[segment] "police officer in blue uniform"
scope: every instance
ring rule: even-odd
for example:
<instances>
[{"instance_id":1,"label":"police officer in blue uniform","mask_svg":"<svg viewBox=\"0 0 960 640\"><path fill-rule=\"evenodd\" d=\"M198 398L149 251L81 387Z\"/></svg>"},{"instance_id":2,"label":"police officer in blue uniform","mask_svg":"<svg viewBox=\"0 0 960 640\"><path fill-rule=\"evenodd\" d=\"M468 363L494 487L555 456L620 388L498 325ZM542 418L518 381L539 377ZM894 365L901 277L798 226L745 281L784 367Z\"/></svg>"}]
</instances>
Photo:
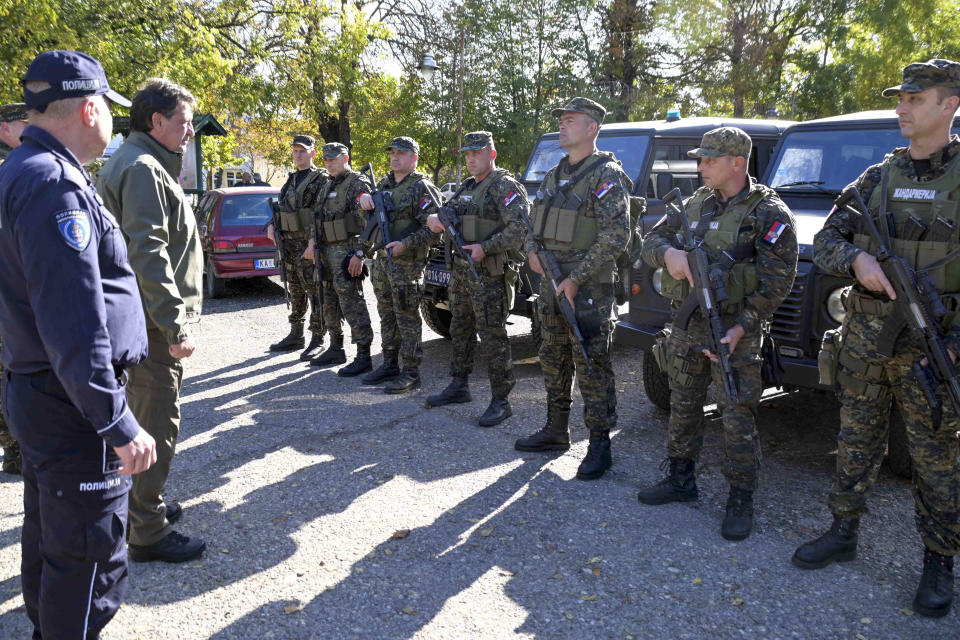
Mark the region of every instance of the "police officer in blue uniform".
<instances>
[{"instance_id":1,"label":"police officer in blue uniform","mask_svg":"<svg viewBox=\"0 0 960 640\"><path fill-rule=\"evenodd\" d=\"M33 639L96 638L121 605L127 581L125 534L130 475L145 470L155 461L154 440L142 430L126 405L122 372L144 359L147 349L145 322L137 285L116 220L103 206L83 165L101 156L112 133L111 103L130 106L130 102L110 89L101 64L89 56L69 50L40 53L31 64L22 83L30 123L22 133L22 143L0 167L0 253L5 259L0 274L0 333L3 345L3 413L22 448L24 488L21 582L27 613L34 626Z\"/></svg>"}]
</instances>

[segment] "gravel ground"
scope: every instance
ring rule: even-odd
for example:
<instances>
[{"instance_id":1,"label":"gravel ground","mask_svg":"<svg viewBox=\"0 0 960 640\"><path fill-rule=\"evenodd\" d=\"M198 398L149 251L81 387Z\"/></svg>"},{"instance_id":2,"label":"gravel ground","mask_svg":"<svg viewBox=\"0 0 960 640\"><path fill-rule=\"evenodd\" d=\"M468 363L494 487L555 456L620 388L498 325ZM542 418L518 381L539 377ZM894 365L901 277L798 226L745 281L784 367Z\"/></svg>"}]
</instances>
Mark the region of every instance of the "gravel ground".
<instances>
[{"instance_id":1,"label":"gravel ground","mask_svg":"<svg viewBox=\"0 0 960 640\"><path fill-rule=\"evenodd\" d=\"M587 444L577 399L571 420L576 444L558 458L514 452L513 440L540 427L545 416L543 383L523 317L511 326L518 384L512 395L514 417L492 430L474 426L490 398L485 376L473 376L473 403L425 410L423 397L446 386L451 345L425 328L424 390L399 398L299 362L296 354L271 355L265 347L284 333L286 312L277 286L265 281L231 284L226 299L207 301L196 354L187 362L181 437L167 493L185 506L179 531L208 541L204 558L184 565L132 564L128 600L103 635L104 639L365 638L958 638L957 613L933 622L909 611L921 566L922 547L913 526L910 484L884 472L871 500L871 513L863 522L859 560L813 572L796 570L788 560L797 545L823 529L830 519L824 500L831 481L837 417L835 402L821 394L770 395L760 409L764 459L754 535L743 543L725 542L718 533L728 489L720 471L718 416L708 408L708 432L699 472L700 500L694 503L647 507L636 503L636 488L660 479L667 415L646 401L640 381L641 351L616 347L620 431L614 432L614 469L598 482L579 482L573 477ZM22 484L3 475L0 484L0 639L29 637L19 586L19 529L22 518Z\"/></svg>"}]
</instances>

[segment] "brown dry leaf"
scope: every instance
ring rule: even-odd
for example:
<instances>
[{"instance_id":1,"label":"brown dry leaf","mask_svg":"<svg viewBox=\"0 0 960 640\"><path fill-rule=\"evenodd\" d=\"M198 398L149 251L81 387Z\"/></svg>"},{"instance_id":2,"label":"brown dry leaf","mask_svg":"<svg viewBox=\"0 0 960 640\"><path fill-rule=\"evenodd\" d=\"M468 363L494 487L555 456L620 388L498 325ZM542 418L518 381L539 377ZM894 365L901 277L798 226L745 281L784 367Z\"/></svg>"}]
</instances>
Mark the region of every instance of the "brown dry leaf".
<instances>
[{"instance_id":1,"label":"brown dry leaf","mask_svg":"<svg viewBox=\"0 0 960 640\"><path fill-rule=\"evenodd\" d=\"M407 529L399 529L394 532L391 536L391 538L396 539L401 539L405 538L410 534L411 530Z\"/></svg>"},{"instance_id":2,"label":"brown dry leaf","mask_svg":"<svg viewBox=\"0 0 960 640\"><path fill-rule=\"evenodd\" d=\"M745 600L741 598L736 598L731 601L732 606L742 606L745 604Z\"/></svg>"},{"instance_id":3,"label":"brown dry leaf","mask_svg":"<svg viewBox=\"0 0 960 640\"><path fill-rule=\"evenodd\" d=\"M301 611L301 605L288 605L283 608L283 612L288 615Z\"/></svg>"},{"instance_id":4,"label":"brown dry leaf","mask_svg":"<svg viewBox=\"0 0 960 640\"><path fill-rule=\"evenodd\" d=\"M416 609L411 608L407 607L405 607L401 609L402 613L409 615L415 615L419 613Z\"/></svg>"},{"instance_id":5,"label":"brown dry leaf","mask_svg":"<svg viewBox=\"0 0 960 640\"><path fill-rule=\"evenodd\" d=\"M495 528L493 527L487 527L489 528L485 528L478 531L478 534L483 537L489 537L493 532Z\"/></svg>"},{"instance_id":6,"label":"brown dry leaf","mask_svg":"<svg viewBox=\"0 0 960 640\"><path fill-rule=\"evenodd\" d=\"M595 601L597 597L596 595L583 595L582 594L581 599L585 601Z\"/></svg>"},{"instance_id":7,"label":"brown dry leaf","mask_svg":"<svg viewBox=\"0 0 960 640\"><path fill-rule=\"evenodd\" d=\"M595 567L595 568L592 569L592 572L594 575L599 577L602 574L601 569Z\"/></svg>"}]
</instances>

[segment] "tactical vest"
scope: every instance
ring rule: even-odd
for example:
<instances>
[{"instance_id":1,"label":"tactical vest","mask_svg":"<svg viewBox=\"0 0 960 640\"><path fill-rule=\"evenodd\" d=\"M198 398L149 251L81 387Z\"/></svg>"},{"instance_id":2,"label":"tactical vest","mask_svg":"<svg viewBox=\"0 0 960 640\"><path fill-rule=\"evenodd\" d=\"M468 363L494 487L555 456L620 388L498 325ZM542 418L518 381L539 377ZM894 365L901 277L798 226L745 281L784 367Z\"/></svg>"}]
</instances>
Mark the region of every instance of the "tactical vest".
<instances>
[{"instance_id":1,"label":"tactical vest","mask_svg":"<svg viewBox=\"0 0 960 640\"><path fill-rule=\"evenodd\" d=\"M557 173L559 165L549 172L543 182L532 207L533 235L542 241L545 249L552 251L586 251L595 243L598 233L598 227L591 198L595 195L597 173L610 162L620 165L614 155L608 152L600 152L596 155L602 157L607 161L597 165L598 157L591 156L584 160L584 169L594 166L583 173L573 173L574 182L565 184L562 188L566 196L565 202L560 206L549 206L549 199L544 196L558 191ZM614 264L608 271L598 275L598 282L610 284L614 281ZM559 263L562 274L566 276L575 269L579 261ZM574 196L579 199L579 207L573 208L570 203L575 201Z\"/></svg>"},{"instance_id":2,"label":"tactical vest","mask_svg":"<svg viewBox=\"0 0 960 640\"><path fill-rule=\"evenodd\" d=\"M353 214L354 204L349 198L351 189L355 181L361 179L361 174L348 169L341 180L329 179L318 194L316 205L322 224L324 241L328 243L336 243L343 242L360 234L362 230L362 225L357 216Z\"/></svg>"},{"instance_id":3,"label":"tactical vest","mask_svg":"<svg viewBox=\"0 0 960 640\"><path fill-rule=\"evenodd\" d=\"M947 171L941 176L933 180L922 182L911 180L891 166L892 156L888 156L881 168L881 175L885 174L888 181L886 192L886 210L892 213L895 227L889 240L889 247L894 253L908 261L914 269L928 271L942 294L960 293L960 255L957 255L960 226L960 156L953 158ZM911 216L915 216L930 229L938 216L953 224L953 230L946 241L919 240L907 240L902 238L904 226ZM871 242L868 234L859 230L854 236L854 245L876 256L877 247ZM878 187L872 192L868 207L875 219L881 207L882 189Z\"/></svg>"},{"instance_id":4,"label":"tactical vest","mask_svg":"<svg viewBox=\"0 0 960 640\"><path fill-rule=\"evenodd\" d=\"M295 188L291 188L294 174L291 175L280 195L279 202L281 208L279 214L281 231L297 235L309 233L313 222L313 211L312 202L306 197L308 190L316 191L318 187L316 181L324 178L328 174L315 168Z\"/></svg>"},{"instance_id":5,"label":"tactical vest","mask_svg":"<svg viewBox=\"0 0 960 640\"><path fill-rule=\"evenodd\" d=\"M387 212L390 223L390 232L392 239L399 240L416 231L420 224L416 217L416 209L426 195L430 195L426 190L422 182L425 178L425 174L414 172L405 177L403 181L391 189L382 189L386 193L390 193L394 206L392 210Z\"/></svg>"},{"instance_id":6,"label":"tactical vest","mask_svg":"<svg viewBox=\"0 0 960 640\"><path fill-rule=\"evenodd\" d=\"M686 204L686 210L692 234L703 237L703 244L711 253L725 251L733 257L736 263L725 273L724 284L728 298L723 304L723 313L737 313L744 299L757 289L758 283L755 261L755 249L754 245L738 245L739 231L745 218L752 213L766 196L776 194L773 190L763 185L754 183L749 194L741 200L728 206L721 216L710 221L708 229L704 232L698 226L708 200L713 197L713 190L706 188L699 189ZM663 268L661 294L675 301L683 301L690 293L690 285L685 279L681 281L675 279Z\"/></svg>"},{"instance_id":7,"label":"tactical vest","mask_svg":"<svg viewBox=\"0 0 960 640\"><path fill-rule=\"evenodd\" d=\"M501 169L497 169L491 173L468 194L463 194L459 197L454 205L460 220L460 232L466 242L471 243L479 243L485 241L503 228L503 223L495 205L491 207L485 206L487 193L490 187L502 176L509 175L508 171Z\"/></svg>"}]
</instances>

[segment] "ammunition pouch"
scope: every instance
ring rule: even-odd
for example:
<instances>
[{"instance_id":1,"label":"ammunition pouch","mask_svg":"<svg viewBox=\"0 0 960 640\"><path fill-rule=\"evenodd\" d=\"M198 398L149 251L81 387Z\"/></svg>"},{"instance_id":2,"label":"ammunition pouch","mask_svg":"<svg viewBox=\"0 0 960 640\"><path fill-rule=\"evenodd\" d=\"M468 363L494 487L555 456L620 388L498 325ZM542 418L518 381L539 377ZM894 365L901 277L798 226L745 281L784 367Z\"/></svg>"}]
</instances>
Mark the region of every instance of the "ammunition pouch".
<instances>
[{"instance_id":1,"label":"ammunition pouch","mask_svg":"<svg viewBox=\"0 0 960 640\"><path fill-rule=\"evenodd\" d=\"M665 374L668 370L668 355L667 344L670 338L671 332L671 327L668 323L657 335L651 348L651 354L660 371Z\"/></svg>"},{"instance_id":2,"label":"ammunition pouch","mask_svg":"<svg viewBox=\"0 0 960 640\"><path fill-rule=\"evenodd\" d=\"M351 215L350 216L338 218L331 220L326 220L322 223L323 227L324 240L329 243L336 243L345 241L357 236L362 230L359 222L355 216Z\"/></svg>"},{"instance_id":3,"label":"ammunition pouch","mask_svg":"<svg viewBox=\"0 0 960 640\"><path fill-rule=\"evenodd\" d=\"M504 284L506 296L506 307L507 311L512 310L514 306L516 297L516 284L519 278L519 272L518 268L506 261L503 273Z\"/></svg>"},{"instance_id":4,"label":"ammunition pouch","mask_svg":"<svg viewBox=\"0 0 960 640\"><path fill-rule=\"evenodd\" d=\"M303 225L301 225L299 211L296 212L280 210L278 214L281 232L298 232L304 230L308 230L310 222L309 220Z\"/></svg>"},{"instance_id":5,"label":"ammunition pouch","mask_svg":"<svg viewBox=\"0 0 960 640\"><path fill-rule=\"evenodd\" d=\"M549 250L586 250L592 246L597 236L597 223L595 219L580 214L579 209L557 208L551 208L547 213L545 204L541 201L534 206L533 225L534 235L543 239L545 248Z\"/></svg>"},{"instance_id":6,"label":"ammunition pouch","mask_svg":"<svg viewBox=\"0 0 960 640\"><path fill-rule=\"evenodd\" d=\"M838 363L838 358L842 342L842 332L841 328L829 330L824 332L818 357L818 363L819 383L832 389L836 389L837 385Z\"/></svg>"}]
</instances>

